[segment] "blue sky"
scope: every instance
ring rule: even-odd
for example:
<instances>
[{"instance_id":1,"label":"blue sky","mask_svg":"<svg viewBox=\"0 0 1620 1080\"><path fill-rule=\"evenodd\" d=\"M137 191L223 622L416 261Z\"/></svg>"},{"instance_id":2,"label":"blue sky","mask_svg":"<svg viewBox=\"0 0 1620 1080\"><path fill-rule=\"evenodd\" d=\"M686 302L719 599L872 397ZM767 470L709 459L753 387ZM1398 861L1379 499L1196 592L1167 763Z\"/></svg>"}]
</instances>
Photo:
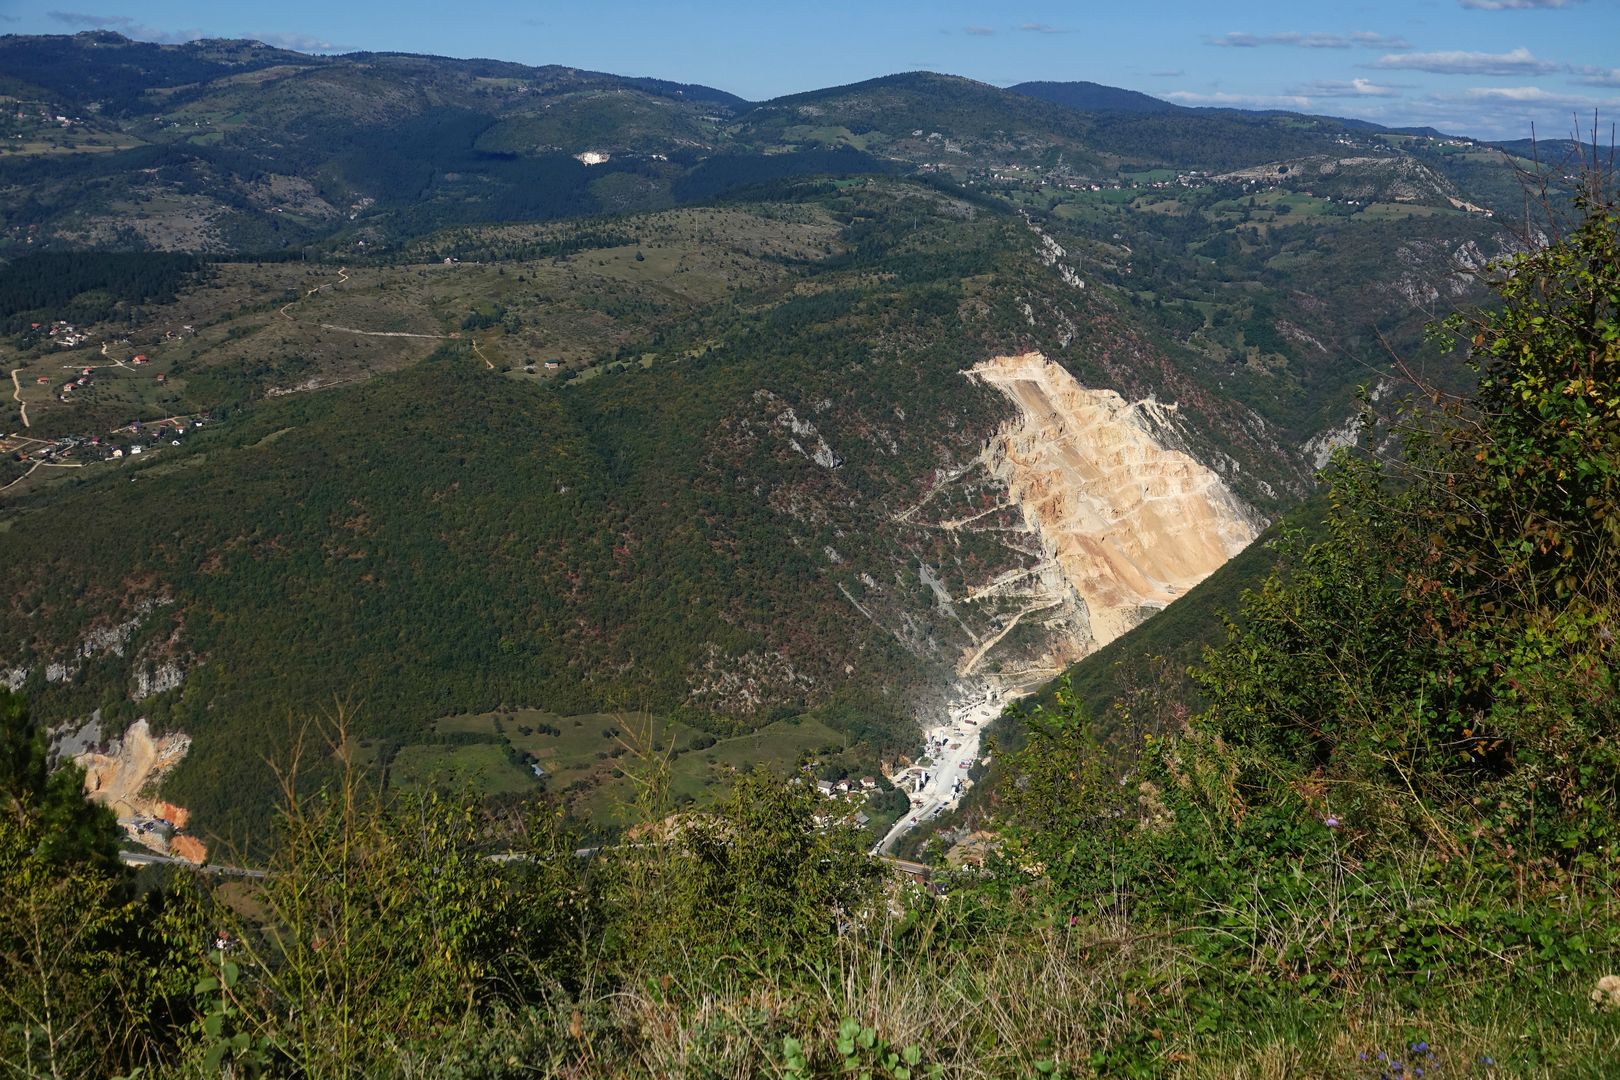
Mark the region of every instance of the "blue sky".
<instances>
[{"instance_id":1,"label":"blue sky","mask_svg":"<svg viewBox=\"0 0 1620 1080\"><path fill-rule=\"evenodd\" d=\"M1373 0L1328 5L1268 0L1162 0L1004 4L957 0L823 0L817 3L648 0L469 0L430 4L407 0L293 0L250 4L216 0L0 0L0 33L63 33L103 26L146 40L178 41L200 36L253 37L306 51L395 50L549 63L713 85L755 100L899 71L929 68L1003 85L1028 79L1082 79L1136 89L1182 103L1295 109L1401 125L1424 124L1479 137L1526 137L1532 120L1543 137L1567 136L1577 114L1587 126L1596 107L1605 125L1620 119L1620 0Z\"/></svg>"}]
</instances>

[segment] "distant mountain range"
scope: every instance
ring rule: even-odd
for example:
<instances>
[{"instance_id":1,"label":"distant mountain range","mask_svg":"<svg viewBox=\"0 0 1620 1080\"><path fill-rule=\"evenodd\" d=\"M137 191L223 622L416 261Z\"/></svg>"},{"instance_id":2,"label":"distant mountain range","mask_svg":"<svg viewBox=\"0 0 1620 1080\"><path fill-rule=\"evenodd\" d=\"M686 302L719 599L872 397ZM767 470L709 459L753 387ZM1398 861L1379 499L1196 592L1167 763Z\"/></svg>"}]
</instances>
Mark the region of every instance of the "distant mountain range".
<instances>
[{"instance_id":1,"label":"distant mountain range","mask_svg":"<svg viewBox=\"0 0 1620 1080\"><path fill-rule=\"evenodd\" d=\"M14 245L268 251L326 243L390 245L448 223L550 218L656 209L796 175L878 175L898 168L955 171L1041 168L1092 182L1155 167L1228 171L1311 154L1336 154L1345 131L1374 136L1386 129L1331 118L1184 108L1135 92L1085 82L1025 83L1006 89L951 76L917 71L755 103L710 87L547 66L386 53L310 56L247 41L210 40L159 46L97 30L68 37L0 37L0 90L18 100L0 159L0 182L11 204L0 209L0 254Z\"/></svg>"}]
</instances>

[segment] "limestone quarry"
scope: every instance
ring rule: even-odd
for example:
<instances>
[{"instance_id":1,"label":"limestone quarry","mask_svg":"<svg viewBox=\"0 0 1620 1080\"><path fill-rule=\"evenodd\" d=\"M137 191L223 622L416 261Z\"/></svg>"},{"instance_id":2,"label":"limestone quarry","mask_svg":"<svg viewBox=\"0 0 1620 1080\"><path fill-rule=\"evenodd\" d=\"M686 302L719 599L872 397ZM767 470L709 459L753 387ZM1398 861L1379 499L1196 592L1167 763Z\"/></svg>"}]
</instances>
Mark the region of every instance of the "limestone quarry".
<instances>
[{"instance_id":1,"label":"limestone quarry","mask_svg":"<svg viewBox=\"0 0 1620 1080\"><path fill-rule=\"evenodd\" d=\"M952 696L941 716L924 723L925 751L932 769L899 769L888 777L910 795L910 808L873 849L885 852L908 830L957 805L968 782L964 770L978 757L982 729L1011 698L1023 695L1070 664L1118 637L1190 589L1253 541L1262 523L1214 471L1186 452L1176 407L1150 399L1131 403L1113 391L1088 389L1040 353L994 357L963 373L1009 398L1017 412L990 437L976 459L954 470L941 470L922 501L896 515L897 523L963 536L996 534L1003 552L1018 557L1012 568L953 591L925 561L917 565L918 582L932 592L937 611L960 628L967 642L956 660ZM879 617L846 589L844 596L876 624ZM893 631L903 646L918 647L905 633ZM952 505L975 508L965 514L949 512Z\"/></svg>"},{"instance_id":2,"label":"limestone quarry","mask_svg":"<svg viewBox=\"0 0 1620 1080\"><path fill-rule=\"evenodd\" d=\"M1113 640L1197 584L1255 539L1261 522L1215 472L1181 449L1176 407L1149 399L1131 403L1112 391L1083 388L1065 369L1037 353L992 358L967 371L967 376L1003 393L1019 410L990 440L983 453L985 469L1005 484L1030 533L1038 537L1044 559L1037 575L1049 586L1062 582L1084 608L1084 626L1071 628L1071 648L1080 656ZM967 675L984 651L983 646L969 652L958 670Z\"/></svg>"},{"instance_id":3,"label":"limestone quarry","mask_svg":"<svg viewBox=\"0 0 1620 1080\"><path fill-rule=\"evenodd\" d=\"M181 834L190 816L186 809L161 800L156 793L162 778L182 760L190 747L190 737L180 733L170 733L154 738L144 717L132 724L122 737L109 743L102 752L88 751L76 755L74 761L85 770L85 796L112 809L129 838L154 851L200 864L206 860L206 847L194 837Z\"/></svg>"}]
</instances>

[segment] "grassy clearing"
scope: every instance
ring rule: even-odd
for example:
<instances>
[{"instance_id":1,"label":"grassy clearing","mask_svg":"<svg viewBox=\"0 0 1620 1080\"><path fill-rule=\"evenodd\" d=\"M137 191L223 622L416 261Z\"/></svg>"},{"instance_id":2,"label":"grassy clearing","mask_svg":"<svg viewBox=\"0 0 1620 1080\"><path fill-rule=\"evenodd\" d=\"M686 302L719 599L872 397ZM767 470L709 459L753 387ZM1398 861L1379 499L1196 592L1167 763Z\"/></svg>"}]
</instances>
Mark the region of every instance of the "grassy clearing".
<instances>
[{"instance_id":1,"label":"grassy clearing","mask_svg":"<svg viewBox=\"0 0 1620 1080\"><path fill-rule=\"evenodd\" d=\"M967 919L935 912L916 923L908 916L881 916L861 931L843 936L830 958L817 963L734 955L719 963L695 957L625 979L622 990L558 1000L505 1018L485 1035L500 1044L528 1044L553 1074L583 1077L764 1077L785 1072L784 1039L796 1042L806 1066L796 1075L836 1076L865 1067L882 1076L883 1051L839 1047L839 1027L871 1028L873 1041L909 1058L913 1077L1164 1077L1176 1080L1282 1080L1301 1077L1390 1080L1400 1077L1607 1077L1620 1049L1620 1016L1591 1009L1589 978L1564 978L1534 989L1497 986L1458 988L1446 1004L1403 1007L1387 989L1373 985L1330 1010L1307 1004L1237 1011L1223 1022L1208 1026L1186 1003L1197 991L1197 959L1157 933L1134 938L1130 923L1072 928L1004 929L961 939Z\"/></svg>"},{"instance_id":2,"label":"grassy clearing","mask_svg":"<svg viewBox=\"0 0 1620 1080\"><path fill-rule=\"evenodd\" d=\"M1438 207L1401 203L1372 203L1363 208L1358 216L1362 217L1369 221L1394 221L1442 216L1455 216L1463 212Z\"/></svg>"},{"instance_id":3,"label":"grassy clearing","mask_svg":"<svg viewBox=\"0 0 1620 1080\"><path fill-rule=\"evenodd\" d=\"M676 753L688 748L697 733L679 722L628 711L567 716L536 709L510 709L487 713L445 717L434 724L434 733L441 736L467 736L489 740L478 748L499 753L502 763L510 766L509 751L530 755L544 772L544 789L561 795L571 811L582 818L599 823L623 822L625 808L633 799L636 791L619 766L626 759ZM403 758L408 750L415 759L430 760L437 755L449 756L472 748L417 743L399 752ZM524 791L540 787L528 772Z\"/></svg>"},{"instance_id":4,"label":"grassy clearing","mask_svg":"<svg viewBox=\"0 0 1620 1080\"><path fill-rule=\"evenodd\" d=\"M804 755L843 750L845 738L820 721L795 718L776 721L751 734L718 740L673 719L634 712L607 712L565 716L533 708L444 717L433 725L435 735L487 739L485 746L505 754L508 749L531 755L545 773L545 790L561 795L574 815L599 824L625 824L638 791L625 770L638 771L647 759L669 760L669 795L678 805L710 805L729 789L736 776L760 764L782 775L793 770ZM394 767L409 754L406 774L414 776L437 755L449 757L472 748L415 743L401 751Z\"/></svg>"},{"instance_id":5,"label":"grassy clearing","mask_svg":"<svg viewBox=\"0 0 1620 1080\"><path fill-rule=\"evenodd\" d=\"M492 744L475 744L452 747L413 745L402 748L390 765L390 782L398 787L415 788L432 785L458 789L470 787L487 795L513 794L537 791L539 785L536 777L510 762L503 747Z\"/></svg>"},{"instance_id":6,"label":"grassy clearing","mask_svg":"<svg viewBox=\"0 0 1620 1080\"><path fill-rule=\"evenodd\" d=\"M781 1069L783 1036L799 1038L812 1065L834 1068L839 1021L852 1017L894 1048L916 1047L921 1066L939 1065L945 1077L1110 1076L1274 1080L1290 1077L1372 1078L1423 1075L1431 1077L1603 1077L1620 1051L1620 1017L1591 1008L1588 979L1565 979L1528 994L1499 986L1457 990L1449 1004L1405 1007L1375 988L1359 1000L1329 1011L1304 1006L1256 1012L1211 1030L1186 1011L1183 995L1195 987L1197 962L1170 942L1147 936L1133 943L1129 925L994 933L957 952L903 938L889 925L843 942L833 967L771 982L744 962L727 973L695 965L670 980L667 994L633 990L586 1010L611 1032L628 1076L767 1076ZM585 1075L609 1075L604 1036L580 1060ZM1122 989L1145 979L1159 987L1153 994Z\"/></svg>"},{"instance_id":7,"label":"grassy clearing","mask_svg":"<svg viewBox=\"0 0 1620 1080\"><path fill-rule=\"evenodd\" d=\"M819 721L794 719L775 722L752 734L720 741L705 749L680 755L670 764L670 794L678 800L686 797L702 805L727 788L735 775L759 763L779 773L790 772L804 754L815 754L826 749L843 749L845 738Z\"/></svg>"}]
</instances>

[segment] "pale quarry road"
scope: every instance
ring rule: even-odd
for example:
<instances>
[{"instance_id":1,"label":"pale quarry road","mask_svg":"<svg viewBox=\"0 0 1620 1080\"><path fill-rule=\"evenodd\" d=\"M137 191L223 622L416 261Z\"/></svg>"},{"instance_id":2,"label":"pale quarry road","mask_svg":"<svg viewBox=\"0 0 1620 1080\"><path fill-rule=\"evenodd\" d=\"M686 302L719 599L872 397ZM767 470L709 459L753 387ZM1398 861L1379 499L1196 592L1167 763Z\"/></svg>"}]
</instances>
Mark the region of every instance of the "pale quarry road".
<instances>
[{"instance_id":1,"label":"pale quarry road","mask_svg":"<svg viewBox=\"0 0 1620 1080\"><path fill-rule=\"evenodd\" d=\"M944 724L927 729L924 733L927 756L933 763L927 769L928 781L919 792L911 795L911 808L872 849L874 854L887 854L904 834L939 813L956 806L961 796L953 790L959 781L966 783L969 769L979 755L983 727L1000 714L1012 698L980 695L969 701L949 708L950 719Z\"/></svg>"}]
</instances>

